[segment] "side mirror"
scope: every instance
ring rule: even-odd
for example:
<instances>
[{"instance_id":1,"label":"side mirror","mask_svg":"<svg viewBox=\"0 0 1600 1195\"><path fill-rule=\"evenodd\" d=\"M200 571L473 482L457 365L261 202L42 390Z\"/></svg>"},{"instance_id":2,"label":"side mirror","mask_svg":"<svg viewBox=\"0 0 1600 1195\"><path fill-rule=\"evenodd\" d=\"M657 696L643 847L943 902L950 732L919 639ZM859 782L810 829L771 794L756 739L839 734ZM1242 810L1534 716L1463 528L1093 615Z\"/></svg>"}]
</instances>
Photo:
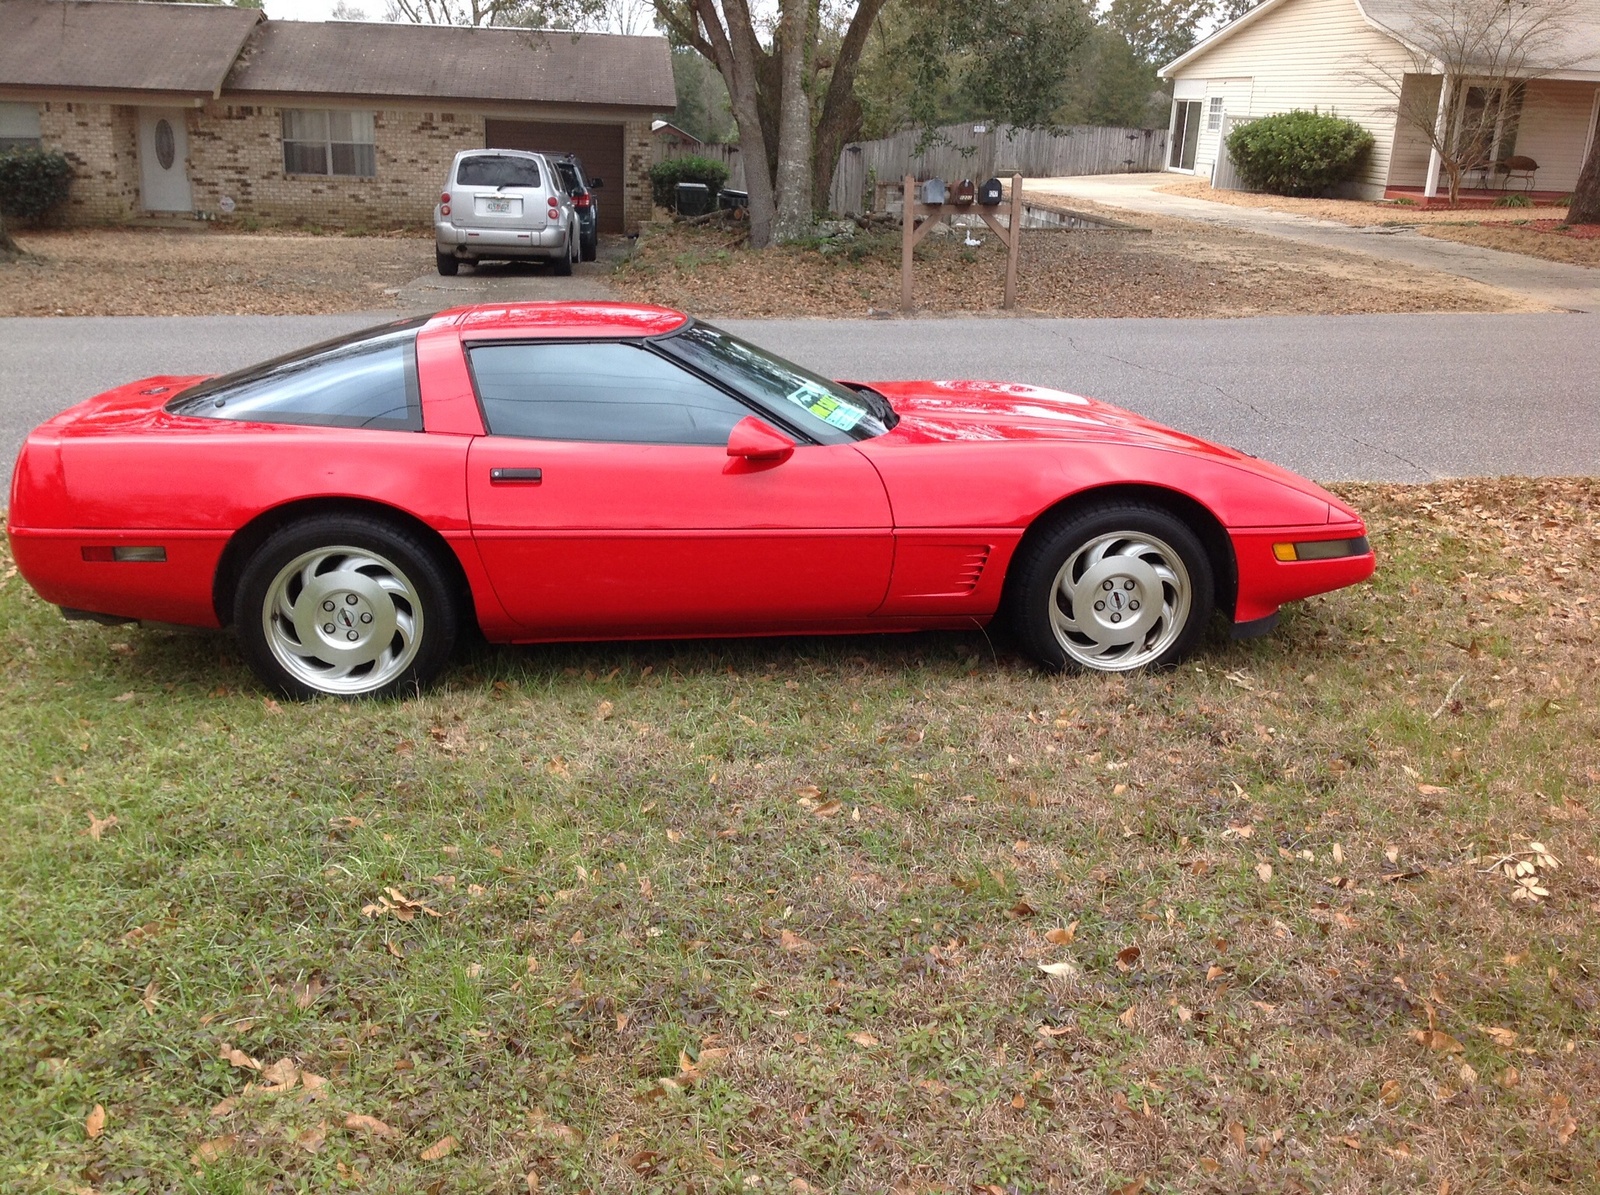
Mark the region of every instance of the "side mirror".
<instances>
[{"instance_id":1,"label":"side mirror","mask_svg":"<svg viewBox=\"0 0 1600 1195\"><path fill-rule=\"evenodd\" d=\"M748 416L741 420L732 428L727 447L728 456L754 461L780 462L791 456L796 446L793 440L756 417Z\"/></svg>"},{"instance_id":2,"label":"side mirror","mask_svg":"<svg viewBox=\"0 0 1600 1195\"><path fill-rule=\"evenodd\" d=\"M597 177L588 179L588 185L591 190L597 190L603 188L603 179Z\"/></svg>"}]
</instances>

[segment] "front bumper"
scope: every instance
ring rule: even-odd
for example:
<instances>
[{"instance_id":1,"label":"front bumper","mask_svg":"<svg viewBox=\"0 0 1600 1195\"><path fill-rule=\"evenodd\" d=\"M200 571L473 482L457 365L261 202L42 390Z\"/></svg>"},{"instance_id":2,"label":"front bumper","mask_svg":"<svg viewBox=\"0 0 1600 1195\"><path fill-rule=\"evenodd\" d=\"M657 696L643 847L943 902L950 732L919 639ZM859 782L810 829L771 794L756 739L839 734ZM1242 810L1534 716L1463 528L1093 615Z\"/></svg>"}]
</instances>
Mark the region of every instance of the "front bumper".
<instances>
[{"instance_id":1,"label":"front bumper","mask_svg":"<svg viewBox=\"0 0 1600 1195\"><path fill-rule=\"evenodd\" d=\"M1375 572L1375 554L1365 540L1366 526L1357 522L1307 526L1235 530L1230 533L1237 562L1238 590L1233 619L1237 628L1272 617L1281 605L1362 582ZM1345 541L1347 554L1318 559L1280 560L1273 546L1287 543L1312 544Z\"/></svg>"}]
</instances>

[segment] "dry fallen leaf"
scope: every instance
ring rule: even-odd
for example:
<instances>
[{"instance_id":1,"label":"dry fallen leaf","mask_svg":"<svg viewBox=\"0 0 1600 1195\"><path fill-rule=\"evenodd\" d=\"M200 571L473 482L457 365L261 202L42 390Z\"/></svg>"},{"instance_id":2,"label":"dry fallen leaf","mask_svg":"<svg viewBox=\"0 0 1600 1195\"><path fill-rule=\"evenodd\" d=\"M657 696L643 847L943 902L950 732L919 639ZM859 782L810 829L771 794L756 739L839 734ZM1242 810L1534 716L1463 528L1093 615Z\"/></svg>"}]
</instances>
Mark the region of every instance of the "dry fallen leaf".
<instances>
[{"instance_id":1,"label":"dry fallen leaf","mask_svg":"<svg viewBox=\"0 0 1600 1195\"><path fill-rule=\"evenodd\" d=\"M201 1169L230 1153L237 1142L237 1135L230 1134L202 1142L195 1150L190 1159L192 1164Z\"/></svg>"},{"instance_id":2,"label":"dry fallen leaf","mask_svg":"<svg viewBox=\"0 0 1600 1195\"><path fill-rule=\"evenodd\" d=\"M1125 972L1131 971L1138 962L1141 955L1141 949L1136 945L1131 945L1119 951L1115 957L1115 965L1118 971Z\"/></svg>"},{"instance_id":3,"label":"dry fallen leaf","mask_svg":"<svg viewBox=\"0 0 1600 1195\"><path fill-rule=\"evenodd\" d=\"M1054 977L1066 978L1077 974L1077 967L1069 962L1058 962L1047 964L1037 964L1039 970Z\"/></svg>"},{"instance_id":4,"label":"dry fallen leaf","mask_svg":"<svg viewBox=\"0 0 1600 1195\"><path fill-rule=\"evenodd\" d=\"M1400 1101L1402 1094L1402 1088L1398 1081L1391 1079L1384 1082L1380 1087L1379 1096L1381 1102L1387 1106L1393 1107Z\"/></svg>"},{"instance_id":5,"label":"dry fallen leaf","mask_svg":"<svg viewBox=\"0 0 1600 1195\"><path fill-rule=\"evenodd\" d=\"M1273 876L1273 869L1270 863L1261 862L1256 865L1255 870L1258 877L1262 882L1270 882Z\"/></svg>"},{"instance_id":6,"label":"dry fallen leaf","mask_svg":"<svg viewBox=\"0 0 1600 1195\"><path fill-rule=\"evenodd\" d=\"M367 1132L377 1137L383 1138L396 1137L400 1135L398 1131L376 1117L360 1114L351 1113L344 1118L344 1126L349 1129Z\"/></svg>"},{"instance_id":7,"label":"dry fallen leaf","mask_svg":"<svg viewBox=\"0 0 1600 1195\"><path fill-rule=\"evenodd\" d=\"M1442 1031L1432 1029L1412 1031L1412 1038L1426 1048L1434 1051L1450 1053L1465 1053L1465 1047L1457 1039Z\"/></svg>"},{"instance_id":8,"label":"dry fallen leaf","mask_svg":"<svg viewBox=\"0 0 1600 1195\"><path fill-rule=\"evenodd\" d=\"M118 819L114 814L102 819L97 817L91 812L89 816L90 824L84 832L96 842L101 841L104 833L118 825Z\"/></svg>"},{"instance_id":9,"label":"dry fallen leaf","mask_svg":"<svg viewBox=\"0 0 1600 1195\"><path fill-rule=\"evenodd\" d=\"M1046 932L1045 937L1048 942L1058 945L1067 945L1073 943L1080 922L1074 921L1065 927L1056 927Z\"/></svg>"},{"instance_id":10,"label":"dry fallen leaf","mask_svg":"<svg viewBox=\"0 0 1600 1195\"><path fill-rule=\"evenodd\" d=\"M817 948L815 944L784 928L780 934L780 945L783 950L794 953L805 953L815 951Z\"/></svg>"},{"instance_id":11,"label":"dry fallen leaf","mask_svg":"<svg viewBox=\"0 0 1600 1195\"><path fill-rule=\"evenodd\" d=\"M858 1032L849 1035L850 1040L859 1046L870 1049L881 1044L875 1036L866 1032Z\"/></svg>"},{"instance_id":12,"label":"dry fallen leaf","mask_svg":"<svg viewBox=\"0 0 1600 1195\"><path fill-rule=\"evenodd\" d=\"M294 1139L296 1145L307 1152L314 1154L320 1151L325 1142L327 1133L327 1125L325 1121L297 1134Z\"/></svg>"},{"instance_id":13,"label":"dry fallen leaf","mask_svg":"<svg viewBox=\"0 0 1600 1195\"><path fill-rule=\"evenodd\" d=\"M446 1156L455 1150L458 1145L457 1139L451 1135L446 1135L420 1153L420 1160L427 1161L434 1161ZM610 702L602 704L609 706Z\"/></svg>"},{"instance_id":14,"label":"dry fallen leaf","mask_svg":"<svg viewBox=\"0 0 1600 1195\"><path fill-rule=\"evenodd\" d=\"M234 1067L255 1071L259 1071L263 1068L260 1062L225 1042L220 1047L218 1058L227 1061Z\"/></svg>"},{"instance_id":15,"label":"dry fallen leaf","mask_svg":"<svg viewBox=\"0 0 1600 1195\"><path fill-rule=\"evenodd\" d=\"M85 1133L92 1140L102 1135L106 1121L106 1114L102 1105L96 1104L85 1119Z\"/></svg>"}]
</instances>

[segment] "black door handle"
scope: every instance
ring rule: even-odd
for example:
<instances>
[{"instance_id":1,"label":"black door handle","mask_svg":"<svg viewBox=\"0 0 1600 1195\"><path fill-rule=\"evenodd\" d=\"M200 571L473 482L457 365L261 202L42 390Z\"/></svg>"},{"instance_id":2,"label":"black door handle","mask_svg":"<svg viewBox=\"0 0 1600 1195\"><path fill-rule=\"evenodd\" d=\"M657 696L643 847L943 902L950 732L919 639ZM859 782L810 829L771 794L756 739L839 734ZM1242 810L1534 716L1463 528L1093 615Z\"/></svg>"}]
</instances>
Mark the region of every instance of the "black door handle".
<instances>
[{"instance_id":1,"label":"black door handle","mask_svg":"<svg viewBox=\"0 0 1600 1195\"><path fill-rule=\"evenodd\" d=\"M497 484L542 484L542 470L538 468L523 468L498 467L490 469L490 482Z\"/></svg>"}]
</instances>

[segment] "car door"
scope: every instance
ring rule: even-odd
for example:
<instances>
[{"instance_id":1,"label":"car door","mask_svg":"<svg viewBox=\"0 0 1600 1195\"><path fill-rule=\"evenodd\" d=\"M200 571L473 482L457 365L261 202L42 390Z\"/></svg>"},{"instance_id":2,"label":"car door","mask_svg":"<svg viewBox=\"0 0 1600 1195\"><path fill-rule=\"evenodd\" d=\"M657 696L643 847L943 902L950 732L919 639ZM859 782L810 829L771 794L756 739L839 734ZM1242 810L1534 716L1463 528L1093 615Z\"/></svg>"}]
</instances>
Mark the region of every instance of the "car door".
<instances>
[{"instance_id":1,"label":"car door","mask_svg":"<svg viewBox=\"0 0 1600 1195\"><path fill-rule=\"evenodd\" d=\"M732 426L753 413L740 400L638 343L612 342L477 343L466 350L489 434L474 441L468 456L468 507L481 557L505 610L535 638L731 632L824 626L869 616L884 600L892 564L892 529L887 495L874 467L851 445L798 444L785 459L764 461L730 457L726 445Z\"/></svg>"}]
</instances>

